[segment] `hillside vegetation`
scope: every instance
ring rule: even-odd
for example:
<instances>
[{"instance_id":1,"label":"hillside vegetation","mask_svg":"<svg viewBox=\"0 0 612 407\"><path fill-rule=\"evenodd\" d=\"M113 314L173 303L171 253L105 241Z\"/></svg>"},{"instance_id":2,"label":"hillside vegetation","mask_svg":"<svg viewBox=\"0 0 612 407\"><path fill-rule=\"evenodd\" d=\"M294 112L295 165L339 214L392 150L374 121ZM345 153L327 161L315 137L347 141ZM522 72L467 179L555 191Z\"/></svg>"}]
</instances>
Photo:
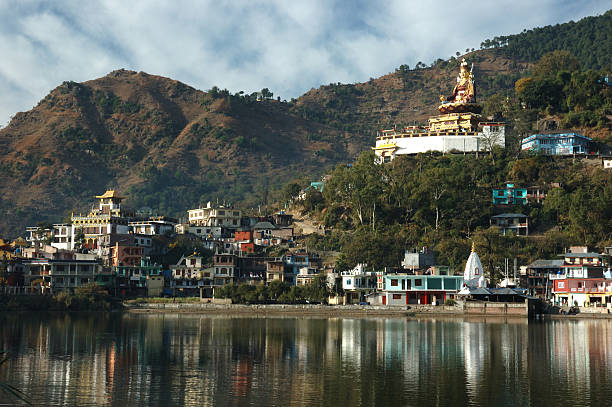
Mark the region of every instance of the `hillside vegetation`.
<instances>
[{"instance_id":1,"label":"hillside vegetation","mask_svg":"<svg viewBox=\"0 0 612 407\"><path fill-rule=\"evenodd\" d=\"M504 263L504 258L518 258L520 264L526 264L536 258L554 258L570 245L581 244L600 247L612 245L612 172L602 169L600 161L576 160L535 155L516 159L499 149L495 160L490 156L420 154L414 157L402 156L385 165L375 164L373 152L364 153L351 167L339 166L333 171L322 195L313 192L302 205L330 230L326 236L310 235L308 247L341 251L337 267L342 270L361 262L377 268L399 266L405 248L428 247L438 252L437 262L459 270L464 263L472 241L476 243L477 250L487 270L493 270L493 280L500 277L494 266ZM549 192L543 202L506 207L495 207L492 203L492 188L501 188L508 179L520 186L538 185ZM503 212L522 213L529 216L530 238L521 238L500 235L498 228L490 227L490 217Z\"/></svg>"}]
</instances>

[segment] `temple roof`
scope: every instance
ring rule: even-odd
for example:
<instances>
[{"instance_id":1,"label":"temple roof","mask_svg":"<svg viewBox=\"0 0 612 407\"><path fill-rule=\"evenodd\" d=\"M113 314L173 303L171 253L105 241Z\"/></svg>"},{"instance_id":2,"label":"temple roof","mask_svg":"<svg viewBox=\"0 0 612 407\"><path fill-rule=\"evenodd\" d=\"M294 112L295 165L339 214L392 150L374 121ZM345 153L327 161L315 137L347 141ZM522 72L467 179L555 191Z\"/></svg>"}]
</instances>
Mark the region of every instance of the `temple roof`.
<instances>
[{"instance_id":1,"label":"temple roof","mask_svg":"<svg viewBox=\"0 0 612 407\"><path fill-rule=\"evenodd\" d=\"M98 199L105 199L109 198L116 199L125 199L125 197L119 196L117 192L114 190L107 190L104 194L99 196L94 196Z\"/></svg>"}]
</instances>

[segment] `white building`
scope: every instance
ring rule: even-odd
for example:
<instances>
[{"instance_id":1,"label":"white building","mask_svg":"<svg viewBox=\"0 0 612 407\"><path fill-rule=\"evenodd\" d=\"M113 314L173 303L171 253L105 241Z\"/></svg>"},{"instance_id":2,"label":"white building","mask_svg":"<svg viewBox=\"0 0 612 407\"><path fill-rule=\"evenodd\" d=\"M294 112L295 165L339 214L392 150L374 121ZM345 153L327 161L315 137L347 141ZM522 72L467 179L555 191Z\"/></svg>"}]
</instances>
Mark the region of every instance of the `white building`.
<instances>
[{"instance_id":1,"label":"white building","mask_svg":"<svg viewBox=\"0 0 612 407\"><path fill-rule=\"evenodd\" d=\"M148 235L163 235L169 233L174 233L176 224L176 222L172 220L164 218L162 215L158 217L151 217L145 220L138 220L129 222L128 224L132 232L137 234Z\"/></svg>"},{"instance_id":2,"label":"white building","mask_svg":"<svg viewBox=\"0 0 612 407\"><path fill-rule=\"evenodd\" d=\"M192 234L196 235L204 239L219 239L223 237L223 228L220 226L204 226L196 225L194 226L188 226L188 232Z\"/></svg>"},{"instance_id":3,"label":"white building","mask_svg":"<svg viewBox=\"0 0 612 407\"><path fill-rule=\"evenodd\" d=\"M421 132L416 128L407 128L403 131L385 130L376 138L376 144L373 149L381 162L389 162L399 155L413 155L430 151L438 151L444 153L451 153L455 152L464 153L489 152L494 146L505 147L505 125L501 123L481 123L481 129L477 132L451 132L445 133L440 131L432 132L423 127Z\"/></svg>"},{"instance_id":4,"label":"white building","mask_svg":"<svg viewBox=\"0 0 612 407\"><path fill-rule=\"evenodd\" d=\"M72 243L72 226L69 224L53 224L53 241L50 245L59 249L70 250L73 250Z\"/></svg>"},{"instance_id":5,"label":"white building","mask_svg":"<svg viewBox=\"0 0 612 407\"><path fill-rule=\"evenodd\" d=\"M346 293L348 303L352 303L366 300L365 299L365 295L375 290L377 286L377 276L375 272L371 271L366 271L366 264L357 264L357 266L351 270L347 271L343 271L340 273L342 281L342 288Z\"/></svg>"},{"instance_id":6,"label":"white building","mask_svg":"<svg viewBox=\"0 0 612 407\"><path fill-rule=\"evenodd\" d=\"M471 252L465 265L463 281L463 287L459 294L469 294L471 290L487 286L487 281L485 277L482 264L475 250L475 246L473 242Z\"/></svg>"},{"instance_id":7,"label":"white building","mask_svg":"<svg viewBox=\"0 0 612 407\"><path fill-rule=\"evenodd\" d=\"M221 206L213 206L211 202L208 202L206 206L207 207L188 210L188 221L191 226L222 226L228 228L236 228L240 227L241 211L233 208Z\"/></svg>"}]
</instances>

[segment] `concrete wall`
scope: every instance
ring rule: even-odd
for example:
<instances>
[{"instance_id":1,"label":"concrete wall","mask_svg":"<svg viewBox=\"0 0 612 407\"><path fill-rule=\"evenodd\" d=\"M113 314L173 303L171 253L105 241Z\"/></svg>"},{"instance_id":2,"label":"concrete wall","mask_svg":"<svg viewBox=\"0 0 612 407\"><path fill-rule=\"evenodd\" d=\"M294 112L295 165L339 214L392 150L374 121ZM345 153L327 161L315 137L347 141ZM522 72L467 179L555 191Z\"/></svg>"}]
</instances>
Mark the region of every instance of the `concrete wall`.
<instances>
[{"instance_id":1,"label":"concrete wall","mask_svg":"<svg viewBox=\"0 0 612 407\"><path fill-rule=\"evenodd\" d=\"M529 313L528 303L498 303L492 302L466 301L463 306L463 310L465 314L488 315L508 315L523 316L527 317Z\"/></svg>"}]
</instances>

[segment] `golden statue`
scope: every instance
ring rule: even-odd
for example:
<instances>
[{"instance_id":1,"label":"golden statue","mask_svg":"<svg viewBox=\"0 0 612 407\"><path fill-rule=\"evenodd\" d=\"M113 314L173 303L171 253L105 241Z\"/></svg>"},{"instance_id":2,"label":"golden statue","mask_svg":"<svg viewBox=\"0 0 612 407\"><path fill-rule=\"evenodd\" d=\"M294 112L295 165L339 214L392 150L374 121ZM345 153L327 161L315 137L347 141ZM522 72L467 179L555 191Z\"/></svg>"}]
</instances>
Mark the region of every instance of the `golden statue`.
<instances>
[{"instance_id":1,"label":"golden statue","mask_svg":"<svg viewBox=\"0 0 612 407\"><path fill-rule=\"evenodd\" d=\"M468 70L468 63L463 59L460 67L460 71L457 77L457 83L453 89L452 93L449 97L440 96L440 100L442 103L437 109L442 113L456 113L469 112L478 113L482 110L482 106L478 105L475 99L474 82L472 69Z\"/></svg>"}]
</instances>

